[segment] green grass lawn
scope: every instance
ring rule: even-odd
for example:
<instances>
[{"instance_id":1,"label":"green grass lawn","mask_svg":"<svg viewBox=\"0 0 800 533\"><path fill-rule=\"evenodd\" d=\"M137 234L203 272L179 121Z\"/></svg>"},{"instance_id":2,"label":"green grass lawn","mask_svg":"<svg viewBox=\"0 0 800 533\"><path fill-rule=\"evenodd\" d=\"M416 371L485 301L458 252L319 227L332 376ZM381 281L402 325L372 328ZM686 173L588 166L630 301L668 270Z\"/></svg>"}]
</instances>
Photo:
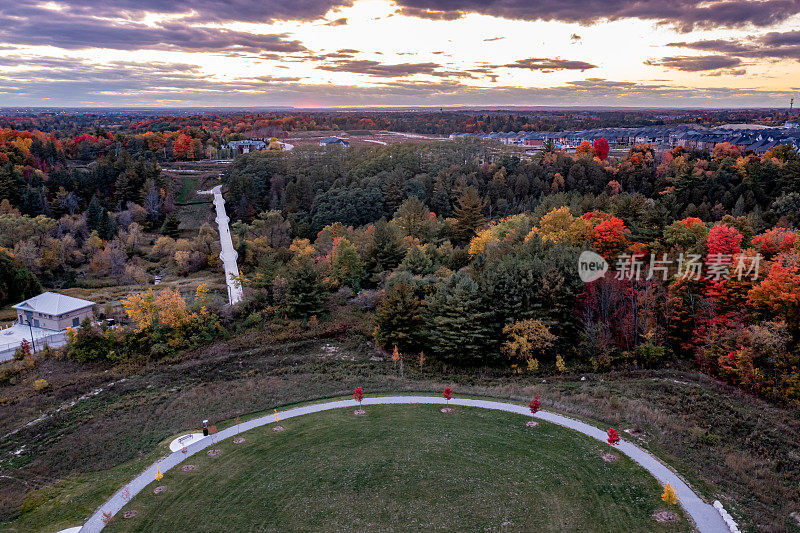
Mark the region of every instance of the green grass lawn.
<instances>
[{"instance_id":1,"label":"green grass lawn","mask_svg":"<svg viewBox=\"0 0 800 533\"><path fill-rule=\"evenodd\" d=\"M183 463L197 465L192 473L175 468L132 500L123 510L136 509L138 516L126 520L119 514L110 531L219 531L420 530L443 529L477 531L503 529L534 531L689 531L687 520L666 526L657 523L650 515L661 507L659 483L625 456L612 465L601 460L607 446L579 434L545 422L535 429L525 427L526 418L514 414L459 407L454 414L442 414L436 406L368 406L366 416L356 417L349 408L284 420L285 432L274 432L271 425L245 433L246 443L235 445L230 438L217 446L223 452L214 458L201 453ZM167 491L155 496L153 488L165 484Z\"/></svg>"}]
</instances>

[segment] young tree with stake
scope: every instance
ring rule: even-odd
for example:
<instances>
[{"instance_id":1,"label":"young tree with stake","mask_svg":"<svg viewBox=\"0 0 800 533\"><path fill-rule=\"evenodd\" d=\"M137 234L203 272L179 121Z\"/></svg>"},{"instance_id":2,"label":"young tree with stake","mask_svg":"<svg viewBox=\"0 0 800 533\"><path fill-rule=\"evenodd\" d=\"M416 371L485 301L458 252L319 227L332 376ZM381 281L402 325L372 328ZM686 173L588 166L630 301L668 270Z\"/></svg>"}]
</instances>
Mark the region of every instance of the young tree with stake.
<instances>
[{"instance_id":1,"label":"young tree with stake","mask_svg":"<svg viewBox=\"0 0 800 533\"><path fill-rule=\"evenodd\" d=\"M618 432L612 427L607 432L607 441L610 446L610 451L612 446L619 445L620 439Z\"/></svg>"},{"instance_id":2,"label":"young tree with stake","mask_svg":"<svg viewBox=\"0 0 800 533\"><path fill-rule=\"evenodd\" d=\"M353 398L359 404L359 408L357 412L359 415L364 413L362 406L362 402L365 396L361 387L360 386L355 388Z\"/></svg>"}]
</instances>

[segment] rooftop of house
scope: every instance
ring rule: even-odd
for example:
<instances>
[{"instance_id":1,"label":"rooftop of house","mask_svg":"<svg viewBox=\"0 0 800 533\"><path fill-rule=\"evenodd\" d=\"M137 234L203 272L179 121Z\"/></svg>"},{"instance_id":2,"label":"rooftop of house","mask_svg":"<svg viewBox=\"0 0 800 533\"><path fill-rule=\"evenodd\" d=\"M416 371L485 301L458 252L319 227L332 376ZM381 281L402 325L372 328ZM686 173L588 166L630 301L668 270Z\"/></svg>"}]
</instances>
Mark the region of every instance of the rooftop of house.
<instances>
[{"instance_id":1,"label":"rooftop of house","mask_svg":"<svg viewBox=\"0 0 800 533\"><path fill-rule=\"evenodd\" d=\"M262 140L237 140L233 141L228 141L228 145L232 146L247 145L266 145L266 142Z\"/></svg>"},{"instance_id":2,"label":"rooftop of house","mask_svg":"<svg viewBox=\"0 0 800 533\"><path fill-rule=\"evenodd\" d=\"M88 307L93 306L95 302L90 301L52 292L45 292L39 295L12 306L13 309L47 314L56 316Z\"/></svg>"}]
</instances>

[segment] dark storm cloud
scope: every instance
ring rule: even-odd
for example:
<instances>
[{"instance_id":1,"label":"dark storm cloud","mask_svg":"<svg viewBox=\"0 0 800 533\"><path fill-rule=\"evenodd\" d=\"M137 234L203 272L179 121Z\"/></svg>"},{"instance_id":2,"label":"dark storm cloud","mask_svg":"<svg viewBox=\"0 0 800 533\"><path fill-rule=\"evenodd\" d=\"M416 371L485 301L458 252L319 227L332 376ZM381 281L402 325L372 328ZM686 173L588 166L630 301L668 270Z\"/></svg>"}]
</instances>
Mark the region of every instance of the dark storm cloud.
<instances>
[{"instance_id":1,"label":"dark storm cloud","mask_svg":"<svg viewBox=\"0 0 800 533\"><path fill-rule=\"evenodd\" d=\"M738 58L722 55L710 55L706 56L674 56L648 60L644 62L648 66L658 66L670 69L688 72L693 72L712 71L722 69L729 69L741 65L742 61Z\"/></svg>"},{"instance_id":2,"label":"dark storm cloud","mask_svg":"<svg viewBox=\"0 0 800 533\"><path fill-rule=\"evenodd\" d=\"M695 28L707 29L719 26L739 27L751 24L757 26L770 26L800 12L800 3L796 0L712 0L700 3L695 0L675 0L668 2L661 0L579 0L566 3L562 0L542 0L535 2L526 0L406 0L395 0L403 14L428 18L449 19L475 13L514 19L533 20L555 20L591 24L603 19L614 20L629 18L651 19L663 24L670 24L682 31L689 31Z\"/></svg>"}]
</instances>

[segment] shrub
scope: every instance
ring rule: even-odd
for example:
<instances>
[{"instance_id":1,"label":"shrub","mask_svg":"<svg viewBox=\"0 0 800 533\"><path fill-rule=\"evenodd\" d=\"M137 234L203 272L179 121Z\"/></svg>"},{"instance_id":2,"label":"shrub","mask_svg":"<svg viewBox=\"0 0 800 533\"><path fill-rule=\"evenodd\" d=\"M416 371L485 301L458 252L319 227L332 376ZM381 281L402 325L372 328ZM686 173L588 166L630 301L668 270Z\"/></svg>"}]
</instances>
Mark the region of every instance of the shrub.
<instances>
[{"instance_id":1,"label":"shrub","mask_svg":"<svg viewBox=\"0 0 800 533\"><path fill-rule=\"evenodd\" d=\"M33 386L33 389L38 392L38 391L42 391L48 388L49 387L49 383L44 379L35 379Z\"/></svg>"}]
</instances>

